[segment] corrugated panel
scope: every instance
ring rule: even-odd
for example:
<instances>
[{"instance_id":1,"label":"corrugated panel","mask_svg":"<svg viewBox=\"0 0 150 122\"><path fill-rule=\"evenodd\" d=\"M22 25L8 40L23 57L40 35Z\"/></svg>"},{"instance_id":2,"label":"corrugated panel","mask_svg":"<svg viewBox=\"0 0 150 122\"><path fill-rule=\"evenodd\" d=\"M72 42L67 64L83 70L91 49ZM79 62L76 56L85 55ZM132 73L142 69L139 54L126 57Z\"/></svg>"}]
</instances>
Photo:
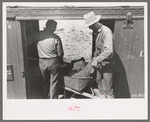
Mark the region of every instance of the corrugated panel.
<instances>
[{"instance_id":1,"label":"corrugated panel","mask_svg":"<svg viewBox=\"0 0 150 122\"><path fill-rule=\"evenodd\" d=\"M120 57L122 61L126 71L129 88L131 95L131 97L144 97L144 56L140 55L142 53L140 52L144 50L144 25L143 20L134 20L133 27L133 29L125 29L123 28L124 22L122 21L116 21L115 28L115 48Z\"/></svg>"},{"instance_id":2,"label":"corrugated panel","mask_svg":"<svg viewBox=\"0 0 150 122\"><path fill-rule=\"evenodd\" d=\"M132 16L144 16L144 7L142 6L133 6L127 7L117 6L115 7L44 7L46 8L40 7L41 8L33 7L21 7L11 8L7 8L7 17L25 17L30 18L30 17L47 19L47 17L57 17L66 18L70 17L77 18L75 17L82 18L84 14L90 12L90 11L94 11L94 13L99 15L99 13L103 17L119 16L126 16L127 13L130 12L134 15Z\"/></svg>"}]
</instances>

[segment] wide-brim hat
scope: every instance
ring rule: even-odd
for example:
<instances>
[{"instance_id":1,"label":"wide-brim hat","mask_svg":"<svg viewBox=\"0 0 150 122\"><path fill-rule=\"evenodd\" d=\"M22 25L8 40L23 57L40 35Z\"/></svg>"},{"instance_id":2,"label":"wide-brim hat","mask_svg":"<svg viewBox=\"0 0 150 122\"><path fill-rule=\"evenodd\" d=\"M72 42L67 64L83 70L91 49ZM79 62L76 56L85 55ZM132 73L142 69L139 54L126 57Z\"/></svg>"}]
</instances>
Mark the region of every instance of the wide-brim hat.
<instances>
[{"instance_id":1,"label":"wide-brim hat","mask_svg":"<svg viewBox=\"0 0 150 122\"><path fill-rule=\"evenodd\" d=\"M91 12L90 12L86 14L83 15L85 16L83 16L86 27L89 26L90 26L99 21L101 17L101 15L95 15L93 11Z\"/></svg>"}]
</instances>

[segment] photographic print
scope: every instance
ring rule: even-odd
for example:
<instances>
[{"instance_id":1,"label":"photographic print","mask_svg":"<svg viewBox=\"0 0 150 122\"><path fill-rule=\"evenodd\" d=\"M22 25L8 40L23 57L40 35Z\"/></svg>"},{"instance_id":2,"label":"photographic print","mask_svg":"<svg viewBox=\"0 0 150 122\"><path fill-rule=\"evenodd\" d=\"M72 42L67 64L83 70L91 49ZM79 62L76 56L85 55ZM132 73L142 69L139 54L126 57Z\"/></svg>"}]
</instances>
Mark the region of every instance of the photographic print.
<instances>
[{"instance_id":1,"label":"photographic print","mask_svg":"<svg viewBox=\"0 0 150 122\"><path fill-rule=\"evenodd\" d=\"M37 120L42 119L46 120L61 119L147 119L147 114L147 58L147 4L135 2L131 3L108 3L96 2L92 3L78 2L54 3L50 2L44 3L27 3L11 3L3 2L3 26L3 36L3 56L5 64L4 66L3 93L4 119L13 120L24 120L28 119ZM86 116L87 111L91 116ZM102 115L92 114L94 112ZM24 112L18 112L23 109ZM111 113L106 115L107 111ZM58 116L57 112L62 114Z\"/></svg>"}]
</instances>

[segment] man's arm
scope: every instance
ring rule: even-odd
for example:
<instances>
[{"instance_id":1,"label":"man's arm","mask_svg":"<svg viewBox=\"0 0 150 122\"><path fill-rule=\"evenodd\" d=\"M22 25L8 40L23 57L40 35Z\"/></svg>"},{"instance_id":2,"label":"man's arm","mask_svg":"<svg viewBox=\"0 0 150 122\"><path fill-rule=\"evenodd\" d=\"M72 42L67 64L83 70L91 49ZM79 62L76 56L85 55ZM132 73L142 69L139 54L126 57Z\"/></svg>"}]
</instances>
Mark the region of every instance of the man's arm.
<instances>
[{"instance_id":1,"label":"man's arm","mask_svg":"<svg viewBox=\"0 0 150 122\"><path fill-rule=\"evenodd\" d=\"M95 58L94 59L92 63L90 64L93 66L97 67L99 64L100 63L105 59L108 58L113 51L113 36L111 31L109 30L105 32L104 35L103 39L104 43L104 50L100 55Z\"/></svg>"},{"instance_id":2,"label":"man's arm","mask_svg":"<svg viewBox=\"0 0 150 122\"><path fill-rule=\"evenodd\" d=\"M95 58L95 61L96 59L99 63L105 59L109 57L107 56L111 56L110 55L113 51L113 36L111 31L107 31L106 33L105 31L103 42L104 40L104 50L100 55Z\"/></svg>"}]
</instances>

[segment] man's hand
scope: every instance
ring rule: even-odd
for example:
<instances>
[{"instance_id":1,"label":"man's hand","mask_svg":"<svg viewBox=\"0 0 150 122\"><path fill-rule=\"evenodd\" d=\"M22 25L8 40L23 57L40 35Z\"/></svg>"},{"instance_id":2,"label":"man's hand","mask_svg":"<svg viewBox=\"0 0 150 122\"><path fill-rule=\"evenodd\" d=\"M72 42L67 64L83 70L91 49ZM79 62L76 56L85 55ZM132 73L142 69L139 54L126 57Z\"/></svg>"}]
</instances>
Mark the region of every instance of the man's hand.
<instances>
[{"instance_id":1,"label":"man's hand","mask_svg":"<svg viewBox=\"0 0 150 122\"><path fill-rule=\"evenodd\" d=\"M91 64L94 68L98 68L100 66L97 60L96 61L94 57L93 60Z\"/></svg>"},{"instance_id":2,"label":"man's hand","mask_svg":"<svg viewBox=\"0 0 150 122\"><path fill-rule=\"evenodd\" d=\"M101 68L110 63L111 62L105 61L100 62L102 63L98 63L97 59L96 61L95 58L93 58L93 60L91 64L94 68L99 68L100 67Z\"/></svg>"},{"instance_id":3,"label":"man's hand","mask_svg":"<svg viewBox=\"0 0 150 122\"><path fill-rule=\"evenodd\" d=\"M104 68L105 65L111 63L107 61L102 61L101 63L101 67L102 65Z\"/></svg>"}]
</instances>

